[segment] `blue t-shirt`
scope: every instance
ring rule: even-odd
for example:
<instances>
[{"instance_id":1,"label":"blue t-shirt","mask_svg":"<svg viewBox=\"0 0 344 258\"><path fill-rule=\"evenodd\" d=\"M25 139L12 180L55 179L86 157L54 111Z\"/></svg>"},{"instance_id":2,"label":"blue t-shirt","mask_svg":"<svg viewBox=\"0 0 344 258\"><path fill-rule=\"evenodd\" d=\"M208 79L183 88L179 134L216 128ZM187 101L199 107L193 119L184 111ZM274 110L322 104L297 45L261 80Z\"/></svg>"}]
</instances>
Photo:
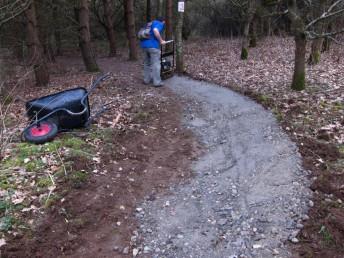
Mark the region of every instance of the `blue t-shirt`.
<instances>
[{"instance_id":1,"label":"blue t-shirt","mask_svg":"<svg viewBox=\"0 0 344 258\"><path fill-rule=\"evenodd\" d=\"M165 26L164 27L164 23L157 20L154 20L152 23L150 34L150 38L148 39L141 40L140 44L141 46L141 48L155 48L160 49L160 44L159 40L155 37L153 30L155 28L157 28L159 31L161 35L163 31Z\"/></svg>"}]
</instances>

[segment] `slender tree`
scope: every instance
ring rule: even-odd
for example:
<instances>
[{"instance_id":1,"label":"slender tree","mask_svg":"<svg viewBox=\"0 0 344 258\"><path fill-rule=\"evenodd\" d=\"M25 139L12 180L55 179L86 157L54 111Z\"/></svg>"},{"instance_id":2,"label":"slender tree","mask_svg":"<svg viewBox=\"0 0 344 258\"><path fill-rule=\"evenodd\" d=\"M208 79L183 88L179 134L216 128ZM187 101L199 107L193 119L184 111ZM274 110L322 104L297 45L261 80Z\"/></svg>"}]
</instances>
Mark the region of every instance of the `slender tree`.
<instances>
[{"instance_id":1,"label":"slender tree","mask_svg":"<svg viewBox=\"0 0 344 258\"><path fill-rule=\"evenodd\" d=\"M53 7L53 11L54 29L54 35L56 51L55 50L55 55L60 56L62 55L62 46L61 29L59 19L59 5L58 7L57 5Z\"/></svg>"},{"instance_id":2,"label":"slender tree","mask_svg":"<svg viewBox=\"0 0 344 258\"><path fill-rule=\"evenodd\" d=\"M134 4L134 0L127 0L123 2L124 4L125 15L126 21L126 28L127 36L129 44L129 60L137 60L138 58L138 52L136 38L135 23Z\"/></svg>"},{"instance_id":3,"label":"slender tree","mask_svg":"<svg viewBox=\"0 0 344 258\"><path fill-rule=\"evenodd\" d=\"M92 49L91 44L91 39L89 21L89 11L88 0L79 0L79 2L75 8L75 15L77 20L79 24L79 47L80 47L84 63L87 71L91 72L95 72L99 71L99 68L96 62L95 56Z\"/></svg>"},{"instance_id":4,"label":"slender tree","mask_svg":"<svg viewBox=\"0 0 344 258\"><path fill-rule=\"evenodd\" d=\"M146 0L146 22L149 23L147 22L151 21L152 17L151 16L151 0Z\"/></svg>"},{"instance_id":5,"label":"slender tree","mask_svg":"<svg viewBox=\"0 0 344 258\"><path fill-rule=\"evenodd\" d=\"M163 16L163 8L164 10L163 6L164 0L157 0L157 6L156 13L156 17L160 17Z\"/></svg>"},{"instance_id":6,"label":"slender tree","mask_svg":"<svg viewBox=\"0 0 344 258\"><path fill-rule=\"evenodd\" d=\"M109 56L112 57L116 55L116 42L115 31L114 31L112 15L113 15L112 5L112 1L110 0L102 0L104 9L104 16L106 31L109 42L109 47L110 53L109 51Z\"/></svg>"},{"instance_id":7,"label":"slender tree","mask_svg":"<svg viewBox=\"0 0 344 258\"><path fill-rule=\"evenodd\" d=\"M315 8L319 8L319 2L324 0L317 0L311 3L304 1L289 0L288 3L288 15L292 25L292 30L295 42L295 61L293 79L291 88L295 90L303 90L305 87L305 78L306 70L305 63L306 48L307 40L317 40L317 39L329 37L333 39L334 36L344 32L343 27L335 31L331 31L331 26L329 26L329 31L321 31L317 30L317 26L320 22L325 24L330 21L332 22L342 15L344 12L344 0L323 1L327 5L314 16L309 11ZM308 3L310 5L310 9Z\"/></svg>"},{"instance_id":8,"label":"slender tree","mask_svg":"<svg viewBox=\"0 0 344 258\"><path fill-rule=\"evenodd\" d=\"M182 12L178 11L176 29L176 69L179 74L180 74L184 73L185 69L184 65L183 50L183 41L182 32L183 26L184 12ZM184 3L184 1L179 1L180 3Z\"/></svg>"},{"instance_id":9,"label":"slender tree","mask_svg":"<svg viewBox=\"0 0 344 258\"><path fill-rule=\"evenodd\" d=\"M305 25L300 12L297 5L296 0L291 0L288 5L289 11L289 17L291 21L295 44L295 53L294 70L291 88L295 90L303 90L305 87L305 66L306 44L307 44L305 30Z\"/></svg>"},{"instance_id":10,"label":"slender tree","mask_svg":"<svg viewBox=\"0 0 344 258\"><path fill-rule=\"evenodd\" d=\"M256 0L249 0L248 3L247 11L245 19L243 34L242 38L242 42L241 59L243 59L244 60L248 58L248 51L250 41L249 38L250 25L254 17L256 10Z\"/></svg>"},{"instance_id":11,"label":"slender tree","mask_svg":"<svg viewBox=\"0 0 344 258\"><path fill-rule=\"evenodd\" d=\"M29 64L33 66L36 80L36 84L39 86L46 86L49 82L49 72L47 64L44 58L42 45L40 41L39 36L37 21L36 14L35 3L33 0L29 7L25 10L25 14L27 21L27 43L29 55Z\"/></svg>"},{"instance_id":12,"label":"slender tree","mask_svg":"<svg viewBox=\"0 0 344 258\"><path fill-rule=\"evenodd\" d=\"M321 54L321 50L323 43L324 39L322 38L317 38L312 41L311 52L309 57L308 62L311 65L315 65L319 63L320 62ZM313 7L311 12L312 12L314 17L318 17L322 15L325 11L325 5L327 0L318 0L318 5ZM322 23L319 23L315 24L314 29L317 33L321 34L324 33L326 25Z\"/></svg>"},{"instance_id":13,"label":"slender tree","mask_svg":"<svg viewBox=\"0 0 344 258\"><path fill-rule=\"evenodd\" d=\"M171 40L173 37L173 26L172 22L173 16L173 0L167 0L166 5L166 38L167 40Z\"/></svg>"}]
</instances>

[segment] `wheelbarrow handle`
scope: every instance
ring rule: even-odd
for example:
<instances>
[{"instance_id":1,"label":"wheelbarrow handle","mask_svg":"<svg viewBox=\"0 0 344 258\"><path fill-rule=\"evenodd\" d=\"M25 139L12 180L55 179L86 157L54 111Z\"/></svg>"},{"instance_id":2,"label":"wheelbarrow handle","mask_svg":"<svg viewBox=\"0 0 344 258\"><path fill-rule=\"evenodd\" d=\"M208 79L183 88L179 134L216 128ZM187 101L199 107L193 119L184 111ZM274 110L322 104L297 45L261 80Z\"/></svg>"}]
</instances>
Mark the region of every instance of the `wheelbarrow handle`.
<instances>
[{"instance_id":1,"label":"wheelbarrow handle","mask_svg":"<svg viewBox=\"0 0 344 258\"><path fill-rule=\"evenodd\" d=\"M91 93L100 83L104 81L110 77L110 73L108 73L106 74L101 76L95 79L92 84L88 92L90 95L90 91Z\"/></svg>"},{"instance_id":2,"label":"wheelbarrow handle","mask_svg":"<svg viewBox=\"0 0 344 258\"><path fill-rule=\"evenodd\" d=\"M110 74L111 73L107 73L95 79L92 84L90 88L87 93L82 99L81 102L84 103L84 101L95 89L100 83L111 77Z\"/></svg>"}]
</instances>

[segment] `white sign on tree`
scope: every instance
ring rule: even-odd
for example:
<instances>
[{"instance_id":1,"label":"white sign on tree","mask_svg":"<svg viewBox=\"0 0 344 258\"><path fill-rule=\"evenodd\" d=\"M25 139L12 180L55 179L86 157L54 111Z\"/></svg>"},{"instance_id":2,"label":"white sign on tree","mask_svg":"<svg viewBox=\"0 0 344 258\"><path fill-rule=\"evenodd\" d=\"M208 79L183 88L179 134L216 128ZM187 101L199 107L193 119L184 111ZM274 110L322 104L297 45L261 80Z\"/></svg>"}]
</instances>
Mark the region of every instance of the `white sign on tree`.
<instances>
[{"instance_id":1,"label":"white sign on tree","mask_svg":"<svg viewBox=\"0 0 344 258\"><path fill-rule=\"evenodd\" d=\"M184 12L185 7L184 2L178 2L178 12Z\"/></svg>"}]
</instances>

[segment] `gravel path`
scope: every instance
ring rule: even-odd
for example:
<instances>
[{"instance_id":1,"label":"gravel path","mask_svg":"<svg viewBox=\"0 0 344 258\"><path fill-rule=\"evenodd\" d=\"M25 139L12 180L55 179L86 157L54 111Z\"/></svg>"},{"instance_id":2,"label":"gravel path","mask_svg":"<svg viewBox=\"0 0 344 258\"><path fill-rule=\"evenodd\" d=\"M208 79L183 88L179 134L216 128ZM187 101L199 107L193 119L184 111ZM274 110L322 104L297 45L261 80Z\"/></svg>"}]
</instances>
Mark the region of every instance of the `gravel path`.
<instances>
[{"instance_id":1,"label":"gravel path","mask_svg":"<svg viewBox=\"0 0 344 258\"><path fill-rule=\"evenodd\" d=\"M301 158L295 146L282 131L271 113L247 98L221 87L180 77L175 77L166 81L166 85L185 100L185 126L193 130L205 147L205 154L194 163L195 176L183 185L171 187L171 193L142 203L137 209L137 216L141 224L139 232L135 232L135 239L144 239L140 246L134 250L134 254L138 252L148 257L265 257L291 257L285 245L288 241L297 242L296 234L302 226L302 221L307 219L307 207L313 203L309 201L310 193L307 187L306 172L301 167Z\"/></svg>"}]
</instances>

